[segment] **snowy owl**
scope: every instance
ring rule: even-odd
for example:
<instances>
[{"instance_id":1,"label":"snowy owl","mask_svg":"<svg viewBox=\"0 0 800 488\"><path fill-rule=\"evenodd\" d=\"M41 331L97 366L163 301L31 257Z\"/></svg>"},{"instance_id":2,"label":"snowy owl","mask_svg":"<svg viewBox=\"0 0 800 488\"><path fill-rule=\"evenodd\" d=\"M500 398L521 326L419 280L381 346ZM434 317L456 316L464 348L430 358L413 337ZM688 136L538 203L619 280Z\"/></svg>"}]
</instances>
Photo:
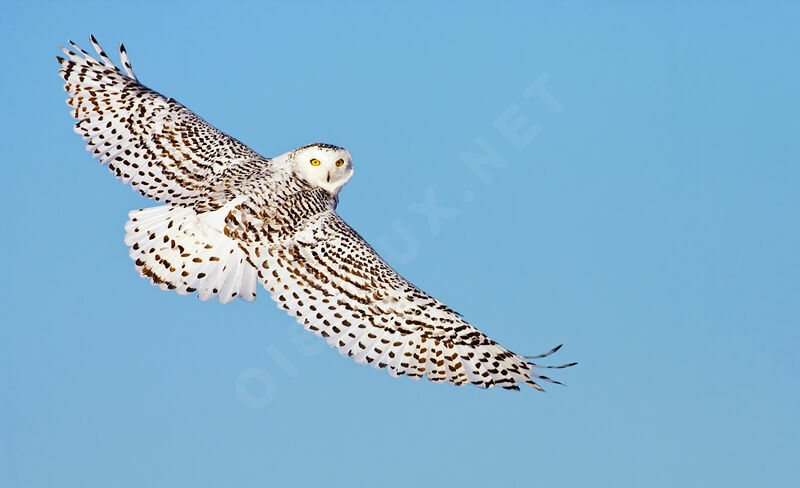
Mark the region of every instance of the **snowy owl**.
<instances>
[{"instance_id":1,"label":"snowy owl","mask_svg":"<svg viewBox=\"0 0 800 488\"><path fill-rule=\"evenodd\" d=\"M78 133L88 142L86 148L124 182L162 205L129 212L125 240L138 272L163 289L228 303L236 298L254 301L259 283L269 291L273 300L307 329L359 363L387 369L392 376L426 377L432 381L520 390L519 383L541 390L538 380L557 383L536 371L542 367L561 368L573 365L541 366L531 361L549 355L559 347L538 356L520 356L505 349L462 319L461 315L402 278L335 212L339 192L354 174L351 155L345 148L317 142L267 159L240 142L218 130L173 99L164 97L137 82L123 44L119 50L123 70L117 68L91 35L97 59L70 41L73 51L62 47L67 59L57 57Z\"/></svg>"}]
</instances>

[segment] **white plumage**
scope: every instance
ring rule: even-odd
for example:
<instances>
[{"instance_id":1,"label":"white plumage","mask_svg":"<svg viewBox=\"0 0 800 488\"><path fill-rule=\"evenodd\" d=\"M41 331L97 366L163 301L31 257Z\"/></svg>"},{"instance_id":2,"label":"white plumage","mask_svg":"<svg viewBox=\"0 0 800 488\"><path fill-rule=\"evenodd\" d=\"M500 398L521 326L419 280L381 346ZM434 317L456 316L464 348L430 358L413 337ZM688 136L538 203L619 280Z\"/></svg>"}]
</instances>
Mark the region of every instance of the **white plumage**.
<instances>
[{"instance_id":1,"label":"white plumage","mask_svg":"<svg viewBox=\"0 0 800 488\"><path fill-rule=\"evenodd\" d=\"M124 72L118 69L91 36L99 61L70 42L75 52L64 48L67 59L58 58L77 132L87 141L87 150L130 186L164 205L130 212L125 239L138 271L159 286L182 294L197 293L202 301L216 296L222 304L237 298L254 301L258 282L268 290L273 299L302 325L357 362L387 369L392 376L428 377L431 381L517 389L520 382L541 390L536 380L553 381L535 371L541 367L529 361L556 352L528 358L512 353L478 331L453 310L402 278L351 228L335 213L338 193L353 174L352 158L346 149L326 144L310 144L268 160L238 141L222 133L176 101L150 90L137 82L123 45L119 50Z\"/></svg>"},{"instance_id":2,"label":"white plumage","mask_svg":"<svg viewBox=\"0 0 800 488\"><path fill-rule=\"evenodd\" d=\"M236 242L224 234L224 219L226 206L219 210L198 214L189 207L165 205L130 212L128 221L125 226L126 233L125 242L130 248L130 256L141 274L149 277L164 290L175 289L180 295L196 292L202 301L218 296L220 303L227 303L238 297L251 302L256 298L257 278L255 270L247 261L247 255L241 250Z\"/></svg>"}]
</instances>

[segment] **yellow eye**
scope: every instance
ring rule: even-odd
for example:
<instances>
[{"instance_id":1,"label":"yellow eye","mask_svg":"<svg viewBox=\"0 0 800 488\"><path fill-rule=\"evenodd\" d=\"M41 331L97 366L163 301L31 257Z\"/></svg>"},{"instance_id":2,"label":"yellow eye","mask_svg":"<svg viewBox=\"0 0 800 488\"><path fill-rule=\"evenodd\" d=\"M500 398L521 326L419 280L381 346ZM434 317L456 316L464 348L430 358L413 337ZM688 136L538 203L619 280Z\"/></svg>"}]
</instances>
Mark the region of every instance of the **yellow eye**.
<instances>
[{"instance_id":1,"label":"yellow eye","mask_svg":"<svg viewBox=\"0 0 800 488\"><path fill-rule=\"evenodd\" d=\"M335 162L336 166L339 167L343 166L344 162L343 159L340 159Z\"/></svg>"},{"instance_id":2,"label":"yellow eye","mask_svg":"<svg viewBox=\"0 0 800 488\"><path fill-rule=\"evenodd\" d=\"M319 166L321 164L319 160L317 159L311 159L310 162L311 165L315 166Z\"/></svg>"}]
</instances>

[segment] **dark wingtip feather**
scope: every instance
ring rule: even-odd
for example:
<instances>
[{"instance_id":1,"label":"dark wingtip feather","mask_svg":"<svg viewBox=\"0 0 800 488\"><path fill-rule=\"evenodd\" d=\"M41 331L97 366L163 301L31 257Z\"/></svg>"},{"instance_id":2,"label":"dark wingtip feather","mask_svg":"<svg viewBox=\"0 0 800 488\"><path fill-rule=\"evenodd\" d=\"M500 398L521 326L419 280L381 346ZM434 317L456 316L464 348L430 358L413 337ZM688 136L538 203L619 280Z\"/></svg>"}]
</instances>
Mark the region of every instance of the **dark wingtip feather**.
<instances>
[{"instance_id":1,"label":"dark wingtip feather","mask_svg":"<svg viewBox=\"0 0 800 488\"><path fill-rule=\"evenodd\" d=\"M537 359L541 358L546 357L556 352L562 347L563 347L563 344L560 344L549 351L545 353L539 355L531 356L523 356L524 358L529 359Z\"/></svg>"}]
</instances>

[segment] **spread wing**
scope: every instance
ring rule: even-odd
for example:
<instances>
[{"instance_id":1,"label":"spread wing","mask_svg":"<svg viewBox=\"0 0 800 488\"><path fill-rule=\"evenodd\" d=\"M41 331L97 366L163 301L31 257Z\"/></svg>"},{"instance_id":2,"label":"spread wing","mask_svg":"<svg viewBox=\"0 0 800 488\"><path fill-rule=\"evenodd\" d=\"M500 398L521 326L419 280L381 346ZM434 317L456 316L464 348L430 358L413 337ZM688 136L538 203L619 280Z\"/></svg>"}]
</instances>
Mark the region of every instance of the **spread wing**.
<instances>
[{"instance_id":1,"label":"spread wing","mask_svg":"<svg viewBox=\"0 0 800 488\"><path fill-rule=\"evenodd\" d=\"M184 206L196 205L198 201L209 203L209 183L210 177L232 167L265 165L269 161L235 139L218 130L175 100L163 96L139 83L134 75L124 47L120 44L120 56L125 72L115 66L92 36L91 40L99 61L70 41L77 53L62 47L68 59L57 58L61 66L59 73L65 82L64 88L70 95L67 102L73 108L72 115L77 121L74 130L88 142L86 148L118 177L136 189L143 195L156 200Z\"/></svg>"},{"instance_id":2,"label":"spread wing","mask_svg":"<svg viewBox=\"0 0 800 488\"><path fill-rule=\"evenodd\" d=\"M392 376L406 375L415 378L425 376L435 382L449 381L457 385L468 383L487 388L497 385L509 389L519 389L518 382L540 389L537 380L554 381L538 373L529 359L513 353L496 343L464 320L459 314L407 281L388 265L359 235L334 212L332 200L326 202L325 192L313 191L299 194L306 197L290 203L291 212L273 214L264 225L263 215L248 208L258 208L258 202L242 206L228 217L226 234L239 240L251 263L258 271L258 278L278 304L307 329L324 338L343 355L351 356L359 363L387 369Z\"/></svg>"}]
</instances>

